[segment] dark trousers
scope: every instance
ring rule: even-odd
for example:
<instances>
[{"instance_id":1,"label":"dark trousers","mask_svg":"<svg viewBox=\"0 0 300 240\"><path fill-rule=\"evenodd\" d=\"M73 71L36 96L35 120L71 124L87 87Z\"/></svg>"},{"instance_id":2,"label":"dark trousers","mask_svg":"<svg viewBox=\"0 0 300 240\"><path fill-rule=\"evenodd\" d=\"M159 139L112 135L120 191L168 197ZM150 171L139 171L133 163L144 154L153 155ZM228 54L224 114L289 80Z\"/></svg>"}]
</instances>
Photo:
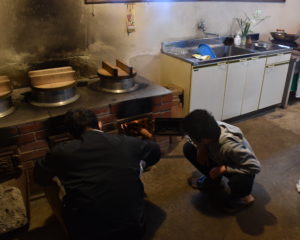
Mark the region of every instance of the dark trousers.
<instances>
[{"instance_id":1,"label":"dark trousers","mask_svg":"<svg viewBox=\"0 0 300 240\"><path fill-rule=\"evenodd\" d=\"M225 173L223 176L224 176L229 179L229 180L228 184L231 190L231 197L234 198L240 198L249 195L252 191L253 184L255 176L254 174ZM203 174L209 178L209 174L210 170L217 166L216 162L208 161L208 164L204 166L197 161L197 149L191 143L187 142L183 147L183 152L186 158Z\"/></svg>"},{"instance_id":2,"label":"dark trousers","mask_svg":"<svg viewBox=\"0 0 300 240\"><path fill-rule=\"evenodd\" d=\"M110 223L101 216L96 213L94 209L90 208L73 208L64 206L63 211L63 215L64 221L66 226L71 240L118 240L122 239L127 240L141 240L145 232L145 228L144 224L140 225L132 225L117 223Z\"/></svg>"}]
</instances>

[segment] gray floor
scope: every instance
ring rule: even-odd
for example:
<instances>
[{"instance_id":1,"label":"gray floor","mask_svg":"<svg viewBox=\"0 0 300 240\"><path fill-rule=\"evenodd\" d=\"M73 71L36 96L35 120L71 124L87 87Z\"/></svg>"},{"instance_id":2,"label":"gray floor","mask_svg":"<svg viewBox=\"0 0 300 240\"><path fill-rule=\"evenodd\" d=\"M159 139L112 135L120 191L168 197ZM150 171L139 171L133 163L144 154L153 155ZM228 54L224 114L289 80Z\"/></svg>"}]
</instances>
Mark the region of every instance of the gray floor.
<instances>
[{"instance_id":1,"label":"gray floor","mask_svg":"<svg viewBox=\"0 0 300 240\"><path fill-rule=\"evenodd\" d=\"M234 215L227 215L221 212L211 198L204 194L189 187L186 180L195 169L183 158L181 150L182 142L178 143L171 153L160 161L150 172L144 174L143 179L147 195L146 216L148 228L146 239L165 240L191 240L195 239L214 240L236 240L261 239L300 240L300 194L296 190L296 183L300 177L300 103L296 103L285 109L280 109L262 116L242 121L235 124L241 128L255 151L262 164L262 172L257 176L253 191L256 201L254 205ZM23 239L64 239L63 233L51 212L44 198L32 202L32 223L29 233Z\"/></svg>"}]
</instances>

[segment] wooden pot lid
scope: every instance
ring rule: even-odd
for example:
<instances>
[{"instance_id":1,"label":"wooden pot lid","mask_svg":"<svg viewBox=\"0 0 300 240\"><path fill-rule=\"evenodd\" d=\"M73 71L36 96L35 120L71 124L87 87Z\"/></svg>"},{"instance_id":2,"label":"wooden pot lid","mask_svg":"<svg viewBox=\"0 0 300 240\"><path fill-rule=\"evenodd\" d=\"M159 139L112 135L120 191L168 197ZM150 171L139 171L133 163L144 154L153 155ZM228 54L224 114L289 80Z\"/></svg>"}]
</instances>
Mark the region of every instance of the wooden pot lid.
<instances>
[{"instance_id":1,"label":"wooden pot lid","mask_svg":"<svg viewBox=\"0 0 300 240\"><path fill-rule=\"evenodd\" d=\"M64 67L48 69L41 70L31 71L28 73L31 81L31 85L33 88L44 89L44 90L49 89L54 89L67 87L72 85L76 82L75 77L75 71L71 68L73 67L67 66L69 67Z\"/></svg>"},{"instance_id":2,"label":"wooden pot lid","mask_svg":"<svg viewBox=\"0 0 300 240\"><path fill-rule=\"evenodd\" d=\"M104 61L102 63L102 68L98 70L98 75L101 77L116 79L132 78L133 77L136 75L136 71L131 67L128 66L122 62L118 60L116 60L116 66L114 66Z\"/></svg>"},{"instance_id":3,"label":"wooden pot lid","mask_svg":"<svg viewBox=\"0 0 300 240\"><path fill-rule=\"evenodd\" d=\"M49 90L58 89L62 89L74 86L76 83L76 81L67 81L63 82L58 82L45 84L39 85L33 87L34 89Z\"/></svg>"},{"instance_id":4,"label":"wooden pot lid","mask_svg":"<svg viewBox=\"0 0 300 240\"><path fill-rule=\"evenodd\" d=\"M11 94L12 90L11 84L9 78L6 76L0 76L0 97L6 97L6 96Z\"/></svg>"}]
</instances>

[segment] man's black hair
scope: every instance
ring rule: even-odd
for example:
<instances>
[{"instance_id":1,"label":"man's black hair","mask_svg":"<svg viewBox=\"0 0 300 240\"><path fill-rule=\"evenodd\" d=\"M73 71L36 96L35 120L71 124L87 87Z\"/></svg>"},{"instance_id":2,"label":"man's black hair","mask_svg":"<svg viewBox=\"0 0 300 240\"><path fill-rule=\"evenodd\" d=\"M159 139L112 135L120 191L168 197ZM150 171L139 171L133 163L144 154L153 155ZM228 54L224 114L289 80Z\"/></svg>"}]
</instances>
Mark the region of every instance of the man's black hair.
<instances>
[{"instance_id":1,"label":"man's black hair","mask_svg":"<svg viewBox=\"0 0 300 240\"><path fill-rule=\"evenodd\" d=\"M186 116L183 120L182 125L183 130L191 139L199 142L203 139L205 138L214 140L214 141L218 140L221 132L219 125L211 114L205 110L201 109L198 109L193 111Z\"/></svg>"},{"instance_id":2,"label":"man's black hair","mask_svg":"<svg viewBox=\"0 0 300 240\"><path fill-rule=\"evenodd\" d=\"M84 132L87 128L99 129L98 122L96 115L93 111L84 109L76 109L72 110L69 110L65 115L65 117L64 122L67 129L75 138L80 138L80 137Z\"/></svg>"}]
</instances>

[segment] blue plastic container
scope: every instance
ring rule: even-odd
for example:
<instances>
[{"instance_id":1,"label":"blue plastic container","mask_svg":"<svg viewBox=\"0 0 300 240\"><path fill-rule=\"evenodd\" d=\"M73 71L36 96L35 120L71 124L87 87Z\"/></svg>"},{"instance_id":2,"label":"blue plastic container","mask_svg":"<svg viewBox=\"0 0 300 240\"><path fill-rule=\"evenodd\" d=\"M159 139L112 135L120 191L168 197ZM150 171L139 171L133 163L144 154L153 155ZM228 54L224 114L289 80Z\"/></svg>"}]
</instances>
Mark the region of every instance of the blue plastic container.
<instances>
[{"instance_id":1,"label":"blue plastic container","mask_svg":"<svg viewBox=\"0 0 300 240\"><path fill-rule=\"evenodd\" d=\"M211 47L207 44L200 44L196 50L195 49L195 53L205 56L205 55L209 55L211 59L217 58L216 57L216 56L214 52Z\"/></svg>"}]
</instances>

